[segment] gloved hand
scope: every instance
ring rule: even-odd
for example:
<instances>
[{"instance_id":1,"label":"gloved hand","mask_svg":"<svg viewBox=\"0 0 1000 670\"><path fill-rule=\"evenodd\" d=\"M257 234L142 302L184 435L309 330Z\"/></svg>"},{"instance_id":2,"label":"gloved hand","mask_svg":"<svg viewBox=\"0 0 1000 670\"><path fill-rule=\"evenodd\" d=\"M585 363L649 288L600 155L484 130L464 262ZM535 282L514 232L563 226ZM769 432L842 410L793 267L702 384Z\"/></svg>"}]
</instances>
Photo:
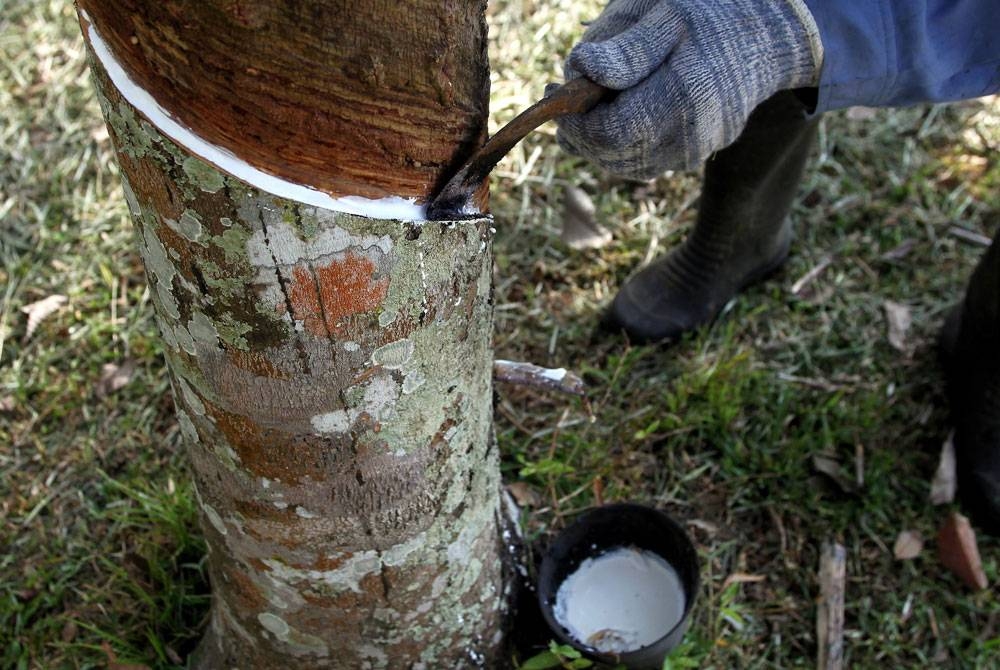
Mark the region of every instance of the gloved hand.
<instances>
[{"instance_id":1,"label":"gloved hand","mask_svg":"<svg viewBox=\"0 0 1000 670\"><path fill-rule=\"evenodd\" d=\"M591 25L568 58L564 73L567 80L582 76L621 92L612 102L602 103L586 114L564 116L559 121L558 141L568 151L591 159L609 171L625 177L648 179L667 169L693 169L714 152L736 141L753 109L779 90L816 85L823 50L814 20L802 0L613 0Z\"/></svg>"}]
</instances>

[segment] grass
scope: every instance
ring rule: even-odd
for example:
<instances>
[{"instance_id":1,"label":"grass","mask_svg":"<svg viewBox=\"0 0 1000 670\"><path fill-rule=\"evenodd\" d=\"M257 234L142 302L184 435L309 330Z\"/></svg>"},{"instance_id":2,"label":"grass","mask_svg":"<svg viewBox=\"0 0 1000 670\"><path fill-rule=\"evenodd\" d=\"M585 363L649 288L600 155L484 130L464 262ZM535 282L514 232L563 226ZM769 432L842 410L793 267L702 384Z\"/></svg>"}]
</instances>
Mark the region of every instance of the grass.
<instances>
[{"instance_id":1,"label":"grass","mask_svg":"<svg viewBox=\"0 0 1000 670\"><path fill-rule=\"evenodd\" d=\"M593 332L602 308L636 265L682 239L696 212L698 174L668 174L650 184L623 183L560 151L548 126L517 147L494 173L492 206L498 223L496 355L577 370L590 384L594 421L577 402L520 387L498 390L497 425L507 482L520 482L534 493L524 529L539 546L580 511L602 500L637 500L663 507L688 524L703 561L703 584L691 631L670 667L804 667L813 665L816 572L820 542L836 538L848 551L847 658L854 667L990 667L1000 645L1000 607L995 590L971 594L937 563L931 542L914 562L894 561L891 548L898 531L914 528L931 540L947 511L927 503L928 483L949 427L933 340L948 308L955 302L982 249L949 232L954 224L991 237L998 225L1000 102L994 99L953 105L826 115L794 216L798 235L789 263L776 277L736 298L717 322L672 347L640 347ZM197 640L208 605L203 553L145 283L107 139L88 79L78 30L67 2L8 0L0 15L0 529L0 668L103 668L112 661L174 668ZM490 3L493 129L560 79L561 60L600 5L595 2L508 0ZM572 184L587 190L616 239L600 251L573 252L560 241L562 190ZM888 300L907 305L914 316L907 353L888 345L883 305ZM28 338L22 307L56 293L69 300ZM818 454L833 459L849 483L861 462L865 484L843 489L813 466ZM1000 579L997 539L979 538L991 582ZM108 365L130 369L126 386L113 391L101 379ZM829 257L830 265L800 294L790 292L794 282ZM901 260L883 256L905 244L910 250ZM732 575L760 575L764 580L742 581Z\"/></svg>"}]
</instances>

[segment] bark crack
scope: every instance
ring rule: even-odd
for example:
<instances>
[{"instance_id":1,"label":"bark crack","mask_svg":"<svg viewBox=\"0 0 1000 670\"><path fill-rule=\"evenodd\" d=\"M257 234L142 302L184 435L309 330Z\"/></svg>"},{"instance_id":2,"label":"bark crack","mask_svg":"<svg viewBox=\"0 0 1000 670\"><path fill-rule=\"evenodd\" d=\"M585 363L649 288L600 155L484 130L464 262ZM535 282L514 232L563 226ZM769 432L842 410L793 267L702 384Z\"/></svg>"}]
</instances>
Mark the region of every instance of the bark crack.
<instances>
[{"instance_id":1,"label":"bark crack","mask_svg":"<svg viewBox=\"0 0 1000 670\"><path fill-rule=\"evenodd\" d=\"M336 360L336 348L333 341L333 335L323 296L324 295L318 274L310 261L309 261L308 268L316 289L317 300L321 318L326 334L326 338L330 352L331 361L335 364Z\"/></svg>"},{"instance_id":2,"label":"bark crack","mask_svg":"<svg viewBox=\"0 0 1000 670\"><path fill-rule=\"evenodd\" d=\"M209 291L204 275L201 270L193 261L190 265L191 272L195 279L198 286L199 290L203 296L209 296Z\"/></svg>"},{"instance_id":3,"label":"bark crack","mask_svg":"<svg viewBox=\"0 0 1000 670\"><path fill-rule=\"evenodd\" d=\"M272 259L278 283L284 299L287 312L294 323L294 308L290 298L286 280L282 273L277 257L272 248L268 228L261 209L258 213L258 219L262 227L265 245ZM296 349L305 375L311 375L309 358L302 339L302 333L293 327L295 334Z\"/></svg>"},{"instance_id":4,"label":"bark crack","mask_svg":"<svg viewBox=\"0 0 1000 670\"><path fill-rule=\"evenodd\" d=\"M382 594L383 598L387 603L390 601L389 596L391 589L391 585L389 581L388 576L386 573L387 567L383 560L383 553L380 549L376 551L379 560L380 572L380 578L382 589Z\"/></svg>"},{"instance_id":5,"label":"bark crack","mask_svg":"<svg viewBox=\"0 0 1000 670\"><path fill-rule=\"evenodd\" d=\"M421 301L421 310L418 321L418 323L422 328L425 324L428 313L429 308L428 301L428 292L427 273L425 265L425 258L422 246L418 250L418 266L420 273L422 290Z\"/></svg>"}]
</instances>

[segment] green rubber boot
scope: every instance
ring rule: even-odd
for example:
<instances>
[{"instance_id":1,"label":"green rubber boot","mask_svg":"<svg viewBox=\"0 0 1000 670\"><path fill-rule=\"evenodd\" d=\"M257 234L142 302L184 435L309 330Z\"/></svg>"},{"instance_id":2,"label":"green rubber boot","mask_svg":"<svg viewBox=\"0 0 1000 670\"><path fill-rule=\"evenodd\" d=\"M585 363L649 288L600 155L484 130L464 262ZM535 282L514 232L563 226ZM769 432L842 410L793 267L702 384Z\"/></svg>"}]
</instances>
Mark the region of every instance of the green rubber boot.
<instances>
[{"instance_id":1,"label":"green rubber boot","mask_svg":"<svg viewBox=\"0 0 1000 670\"><path fill-rule=\"evenodd\" d=\"M795 94L786 90L765 101L754 111L739 139L707 161L697 220L687 240L631 277L623 286L604 317L604 326L613 331L623 330L633 342L650 342L673 339L712 320L737 292L778 268L786 259L793 232L788 216L815 133L818 119L807 119L803 105Z\"/></svg>"},{"instance_id":2,"label":"green rubber boot","mask_svg":"<svg viewBox=\"0 0 1000 670\"><path fill-rule=\"evenodd\" d=\"M954 425L959 500L974 521L990 534L1000 535L1000 240L999 233L971 277L963 303L951 313L941 334L941 347L947 383L948 398Z\"/></svg>"}]
</instances>

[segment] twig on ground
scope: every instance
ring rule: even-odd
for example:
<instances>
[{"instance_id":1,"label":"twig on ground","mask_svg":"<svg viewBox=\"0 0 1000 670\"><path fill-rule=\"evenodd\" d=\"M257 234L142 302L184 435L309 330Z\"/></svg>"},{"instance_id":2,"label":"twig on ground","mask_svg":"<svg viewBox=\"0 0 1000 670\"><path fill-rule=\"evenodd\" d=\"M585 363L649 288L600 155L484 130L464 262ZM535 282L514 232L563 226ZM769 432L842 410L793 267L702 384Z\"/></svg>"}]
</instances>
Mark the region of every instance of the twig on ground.
<instances>
[{"instance_id":1,"label":"twig on ground","mask_svg":"<svg viewBox=\"0 0 1000 670\"><path fill-rule=\"evenodd\" d=\"M538 387L582 397L586 396L586 386L580 377L574 373L563 368L553 369L546 368L525 362L518 362L498 359L494 361L493 376L496 381L521 385Z\"/></svg>"},{"instance_id":2,"label":"twig on ground","mask_svg":"<svg viewBox=\"0 0 1000 670\"><path fill-rule=\"evenodd\" d=\"M911 238L907 238L897 246L881 255L880 258L885 261L898 261L904 259L913 249L916 245L916 240Z\"/></svg>"},{"instance_id":3,"label":"twig on ground","mask_svg":"<svg viewBox=\"0 0 1000 670\"><path fill-rule=\"evenodd\" d=\"M965 241L982 246L988 247L991 243L991 239L986 236L956 225L951 225L948 230L948 233Z\"/></svg>"},{"instance_id":4,"label":"twig on ground","mask_svg":"<svg viewBox=\"0 0 1000 670\"><path fill-rule=\"evenodd\" d=\"M834 258L829 256L824 258L815 266L793 284L790 290L792 294L798 296L810 284L821 275L823 271L832 264Z\"/></svg>"},{"instance_id":5,"label":"twig on ground","mask_svg":"<svg viewBox=\"0 0 1000 670\"><path fill-rule=\"evenodd\" d=\"M855 482L859 490L864 489L865 479L865 449L863 444L859 442L855 446Z\"/></svg>"},{"instance_id":6,"label":"twig on ground","mask_svg":"<svg viewBox=\"0 0 1000 670\"><path fill-rule=\"evenodd\" d=\"M840 670L843 666L844 611L846 566L846 551L843 546L834 542L825 542L822 547L819 571L819 577L821 593L817 614L817 670Z\"/></svg>"},{"instance_id":7,"label":"twig on ground","mask_svg":"<svg viewBox=\"0 0 1000 670\"><path fill-rule=\"evenodd\" d=\"M792 295L799 295L805 287L814 282L833 262L833 256L827 256L806 273L799 278L792 286Z\"/></svg>"},{"instance_id":8,"label":"twig on ground","mask_svg":"<svg viewBox=\"0 0 1000 670\"><path fill-rule=\"evenodd\" d=\"M604 484L601 475L594 476L591 487L596 506L604 506Z\"/></svg>"},{"instance_id":9,"label":"twig on ground","mask_svg":"<svg viewBox=\"0 0 1000 670\"><path fill-rule=\"evenodd\" d=\"M779 544L781 556L784 558L786 566L790 563L787 555L788 547L788 543L787 534L781 516L771 504L766 508L779 535Z\"/></svg>"},{"instance_id":10,"label":"twig on ground","mask_svg":"<svg viewBox=\"0 0 1000 670\"><path fill-rule=\"evenodd\" d=\"M514 410L506 400L502 400L495 405L498 412L523 434L528 436L532 435L533 431L523 424L523 423L516 414Z\"/></svg>"},{"instance_id":11,"label":"twig on ground","mask_svg":"<svg viewBox=\"0 0 1000 670\"><path fill-rule=\"evenodd\" d=\"M835 392L845 389L843 385L834 383L826 380L802 377L782 372L778 372L777 377L780 381L799 384L828 392Z\"/></svg>"}]
</instances>

